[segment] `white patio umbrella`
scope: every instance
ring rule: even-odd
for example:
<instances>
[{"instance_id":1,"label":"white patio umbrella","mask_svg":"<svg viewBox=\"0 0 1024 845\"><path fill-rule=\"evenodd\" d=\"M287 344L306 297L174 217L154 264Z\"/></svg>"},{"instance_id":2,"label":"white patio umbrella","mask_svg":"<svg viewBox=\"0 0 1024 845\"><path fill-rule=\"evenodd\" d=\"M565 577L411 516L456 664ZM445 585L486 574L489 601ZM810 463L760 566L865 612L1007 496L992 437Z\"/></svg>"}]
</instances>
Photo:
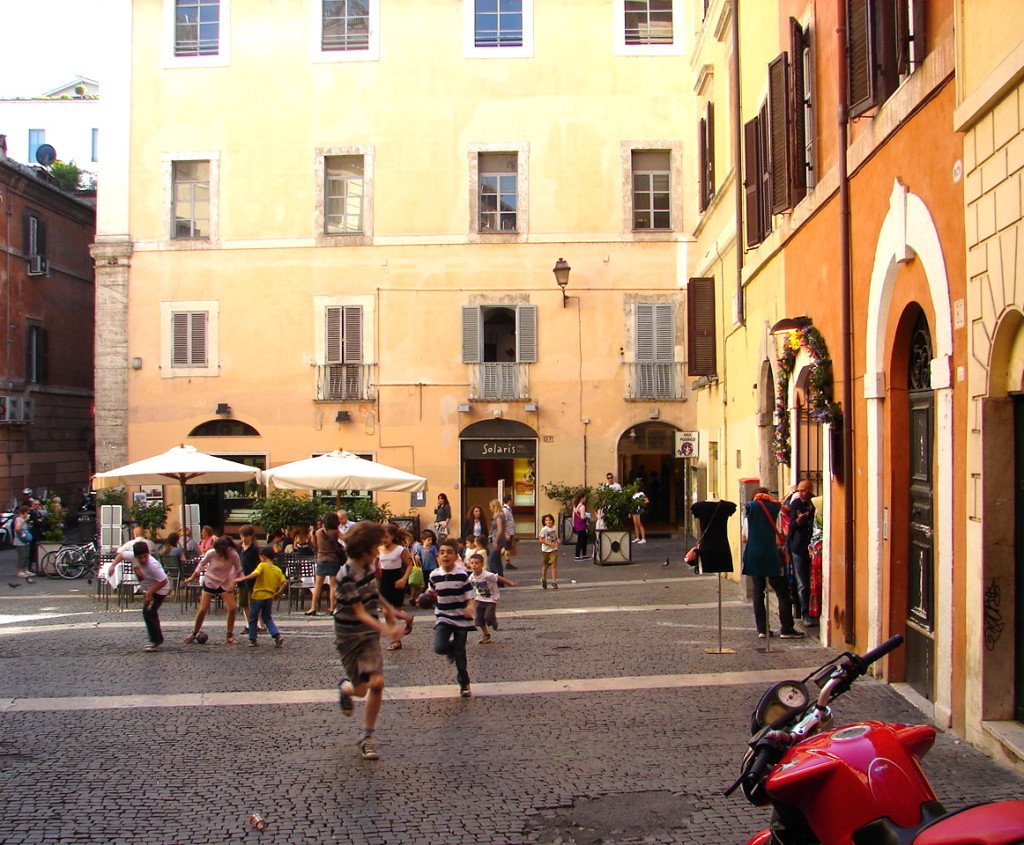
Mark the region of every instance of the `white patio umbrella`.
<instances>
[{"instance_id":1,"label":"white patio umbrella","mask_svg":"<svg viewBox=\"0 0 1024 845\"><path fill-rule=\"evenodd\" d=\"M366 490L388 492L418 492L426 489L428 479L366 459L344 450L336 450L316 457L297 461L263 471L263 477L269 485L285 490L308 489L333 490Z\"/></svg>"},{"instance_id":2,"label":"white patio umbrella","mask_svg":"<svg viewBox=\"0 0 1024 845\"><path fill-rule=\"evenodd\" d=\"M94 487L98 489L128 485L163 485L170 481L180 483L183 505L187 502L185 490L187 484L225 483L236 481L252 481L261 482L261 472L258 468L206 454L191 446L183 445L171 448L164 453L104 472L97 473L94 477ZM187 518L188 507L184 507L183 511Z\"/></svg>"}]
</instances>

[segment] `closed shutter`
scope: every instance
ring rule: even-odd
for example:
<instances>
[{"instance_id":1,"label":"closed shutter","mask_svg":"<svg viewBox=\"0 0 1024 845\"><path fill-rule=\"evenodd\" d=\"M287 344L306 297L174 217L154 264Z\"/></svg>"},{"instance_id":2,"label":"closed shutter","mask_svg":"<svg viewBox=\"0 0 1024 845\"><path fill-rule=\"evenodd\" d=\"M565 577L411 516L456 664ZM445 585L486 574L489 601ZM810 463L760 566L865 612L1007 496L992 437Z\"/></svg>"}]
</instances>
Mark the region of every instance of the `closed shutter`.
<instances>
[{"instance_id":1,"label":"closed shutter","mask_svg":"<svg viewBox=\"0 0 1024 845\"><path fill-rule=\"evenodd\" d=\"M709 277L689 278L687 289L688 366L688 373L693 376L713 376L717 374L716 355L715 280Z\"/></svg>"},{"instance_id":2,"label":"closed shutter","mask_svg":"<svg viewBox=\"0 0 1024 845\"><path fill-rule=\"evenodd\" d=\"M848 108L850 117L855 117L871 109L876 103L875 56L872 33L874 16L873 7L873 0L847 0L847 54Z\"/></svg>"},{"instance_id":3,"label":"closed shutter","mask_svg":"<svg viewBox=\"0 0 1024 845\"><path fill-rule=\"evenodd\" d=\"M36 330L36 383L46 383L48 380L48 329L39 326ZM28 416L26 413L26 420Z\"/></svg>"},{"instance_id":4,"label":"closed shutter","mask_svg":"<svg viewBox=\"0 0 1024 845\"><path fill-rule=\"evenodd\" d=\"M36 254L43 257L46 257L46 221L41 218L37 218L36 250Z\"/></svg>"},{"instance_id":5,"label":"closed shutter","mask_svg":"<svg viewBox=\"0 0 1024 845\"><path fill-rule=\"evenodd\" d=\"M709 102L706 111L706 139L705 143L706 155L706 173L707 201L708 206L715 195L716 191L715 170L715 139L714 116L714 104Z\"/></svg>"},{"instance_id":6,"label":"closed shutter","mask_svg":"<svg viewBox=\"0 0 1024 845\"><path fill-rule=\"evenodd\" d=\"M517 307L517 363L537 363L537 307L533 305L522 305Z\"/></svg>"},{"instance_id":7,"label":"closed shutter","mask_svg":"<svg viewBox=\"0 0 1024 845\"><path fill-rule=\"evenodd\" d=\"M761 205L758 188L760 181L758 167L758 122L756 118L744 125L744 183L746 222L746 246L753 247L762 241L761 232L761 216L760 211Z\"/></svg>"},{"instance_id":8,"label":"closed shutter","mask_svg":"<svg viewBox=\"0 0 1024 845\"><path fill-rule=\"evenodd\" d=\"M925 58L927 45L925 31L927 22L926 17L927 3L923 0L910 0L910 18L913 28L909 38L910 44L909 49L910 65L908 72L912 72L920 68Z\"/></svg>"},{"instance_id":9,"label":"closed shutter","mask_svg":"<svg viewBox=\"0 0 1024 845\"><path fill-rule=\"evenodd\" d=\"M189 312L177 312L172 314L172 344L171 365L178 367L188 367L190 363L189 352Z\"/></svg>"},{"instance_id":10,"label":"closed shutter","mask_svg":"<svg viewBox=\"0 0 1024 845\"><path fill-rule=\"evenodd\" d=\"M699 210L701 212L705 211L708 206L707 187L707 139L706 122L702 117L698 124L698 170Z\"/></svg>"},{"instance_id":11,"label":"closed shutter","mask_svg":"<svg viewBox=\"0 0 1024 845\"><path fill-rule=\"evenodd\" d=\"M344 306L343 320L344 336L344 362L348 364L357 364L363 362L362 313L362 306Z\"/></svg>"},{"instance_id":12,"label":"closed shutter","mask_svg":"<svg viewBox=\"0 0 1024 845\"><path fill-rule=\"evenodd\" d=\"M790 148L789 135L789 107L788 64L787 57L784 52L769 64L769 126L771 209L773 213L781 212L790 207L789 192L789 152Z\"/></svg>"},{"instance_id":13,"label":"closed shutter","mask_svg":"<svg viewBox=\"0 0 1024 845\"><path fill-rule=\"evenodd\" d=\"M671 363L674 359L674 320L672 303L637 303L635 307L636 327L636 353L637 361Z\"/></svg>"},{"instance_id":14,"label":"closed shutter","mask_svg":"<svg viewBox=\"0 0 1024 845\"><path fill-rule=\"evenodd\" d=\"M789 170L791 204L795 205L807 194L807 129L805 115L806 102L805 91L806 78L804 64L804 55L807 48L807 40L802 26L794 19L790 17L790 35L792 66L791 79L790 108L793 129L790 140L790 152L791 164Z\"/></svg>"},{"instance_id":15,"label":"closed shutter","mask_svg":"<svg viewBox=\"0 0 1024 845\"><path fill-rule=\"evenodd\" d=\"M764 102L758 114L758 165L761 176L759 188L759 197L761 201L761 214L760 218L761 226L760 239L764 240L771 231L772 217L771 173L770 166L770 129L768 111L768 103Z\"/></svg>"},{"instance_id":16,"label":"closed shutter","mask_svg":"<svg viewBox=\"0 0 1024 845\"><path fill-rule=\"evenodd\" d=\"M462 363L480 363L482 359L482 351L481 310L479 306L462 306Z\"/></svg>"},{"instance_id":17,"label":"closed shutter","mask_svg":"<svg viewBox=\"0 0 1024 845\"><path fill-rule=\"evenodd\" d=\"M327 364L339 364L343 362L342 339L342 307L327 307L325 311L325 351Z\"/></svg>"},{"instance_id":18,"label":"closed shutter","mask_svg":"<svg viewBox=\"0 0 1024 845\"><path fill-rule=\"evenodd\" d=\"M196 367L208 367L207 348L207 312L193 312L191 316L190 365Z\"/></svg>"}]
</instances>

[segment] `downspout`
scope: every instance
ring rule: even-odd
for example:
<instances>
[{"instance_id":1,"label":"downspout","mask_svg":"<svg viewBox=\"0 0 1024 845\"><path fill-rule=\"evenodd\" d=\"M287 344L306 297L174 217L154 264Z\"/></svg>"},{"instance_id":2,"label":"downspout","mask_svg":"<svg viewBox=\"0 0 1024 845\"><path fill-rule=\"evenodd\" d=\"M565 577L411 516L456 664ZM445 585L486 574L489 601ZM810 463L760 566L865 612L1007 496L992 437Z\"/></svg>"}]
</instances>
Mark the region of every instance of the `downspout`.
<instances>
[{"instance_id":1,"label":"downspout","mask_svg":"<svg viewBox=\"0 0 1024 845\"><path fill-rule=\"evenodd\" d=\"M744 193L742 186L742 139L739 29L739 0L732 0L731 36L733 49L731 65L732 125L732 140L735 206L736 256L736 288L735 317L737 324L743 324L745 320L745 300L743 282L744 255L743 220Z\"/></svg>"},{"instance_id":2,"label":"downspout","mask_svg":"<svg viewBox=\"0 0 1024 845\"><path fill-rule=\"evenodd\" d=\"M837 0L838 20L837 36L838 102L838 170L840 226L840 259L842 356L843 462L844 485L843 506L844 540L844 594L843 635L847 645L855 642L856 569L855 564L854 498L855 478L853 427L853 371L851 232L851 212L847 163L848 133L848 119L847 38L844 0Z\"/></svg>"}]
</instances>

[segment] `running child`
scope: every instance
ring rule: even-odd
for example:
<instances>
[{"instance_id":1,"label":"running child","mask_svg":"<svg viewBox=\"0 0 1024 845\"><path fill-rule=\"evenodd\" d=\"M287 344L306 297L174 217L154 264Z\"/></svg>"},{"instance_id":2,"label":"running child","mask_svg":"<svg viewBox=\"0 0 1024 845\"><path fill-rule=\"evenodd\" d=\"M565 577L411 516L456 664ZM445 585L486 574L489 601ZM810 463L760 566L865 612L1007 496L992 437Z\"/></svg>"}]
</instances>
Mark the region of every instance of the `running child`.
<instances>
[{"instance_id":1,"label":"running child","mask_svg":"<svg viewBox=\"0 0 1024 845\"><path fill-rule=\"evenodd\" d=\"M159 609L169 592L169 582L165 571L156 556L151 554L149 545L144 539L134 543L132 550L134 558L133 569L139 582L139 586L144 592L142 614L150 642L143 651L154 652L159 650L164 641L159 618Z\"/></svg>"},{"instance_id":2,"label":"running child","mask_svg":"<svg viewBox=\"0 0 1024 845\"><path fill-rule=\"evenodd\" d=\"M276 648L282 646L283 638L272 616L273 601L282 596L287 585L287 580L283 572L275 563L276 552L270 545L259 549L259 562L251 573L236 580L236 584L245 581L254 580L250 595L250 608L248 620L248 637L251 648L257 646L257 636L258 622L262 617L263 625L274 640Z\"/></svg>"},{"instance_id":3,"label":"running child","mask_svg":"<svg viewBox=\"0 0 1024 845\"><path fill-rule=\"evenodd\" d=\"M561 542L555 527L555 517L551 514L545 514L542 518L542 527L538 535L538 539L541 545L542 568L541 583L543 589L548 589L548 582L547 577L550 569L552 578L551 585L553 589L558 589L558 548Z\"/></svg>"},{"instance_id":4,"label":"running child","mask_svg":"<svg viewBox=\"0 0 1024 845\"><path fill-rule=\"evenodd\" d=\"M474 588L475 612L475 623L484 636L479 640L479 644L488 644L492 642L488 626L497 631L498 625L496 610L499 599L499 586L516 587L517 583L485 569L483 555L475 554L470 559L471 574L469 579Z\"/></svg>"},{"instance_id":5,"label":"running child","mask_svg":"<svg viewBox=\"0 0 1024 845\"><path fill-rule=\"evenodd\" d=\"M466 642L468 631L474 627L474 612L473 587L469 580L469 574L459 561L457 543L451 539L444 539L438 546L438 568L432 572L429 580L430 588L436 595L434 641L433 646L435 653L446 656L455 666L461 697L469 697L471 693L466 656Z\"/></svg>"},{"instance_id":6,"label":"running child","mask_svg":"<svg viewBox=\"0 0 1024 845\"><path fill-rule=\"evenodd\" d=\"M408 632L413 616L394 608L379 594L374 562L388 529L376 523L360 522L346 534L346 550L349 558L337 574L336 604L334 615L335 643L346 674L339 684L339 705L344 715L351 716L354 710L353 697L365 698L364 719L362 733L358 746L361 758L365 760L376 760L379 756L374 746L373 734L381 706L384 686L381 636L387 636L397 643ZM405 619L406 626L396 625L396 617ZM380 622L378 608L384 613L385 621Z\"/></svg>"}]
</instances>

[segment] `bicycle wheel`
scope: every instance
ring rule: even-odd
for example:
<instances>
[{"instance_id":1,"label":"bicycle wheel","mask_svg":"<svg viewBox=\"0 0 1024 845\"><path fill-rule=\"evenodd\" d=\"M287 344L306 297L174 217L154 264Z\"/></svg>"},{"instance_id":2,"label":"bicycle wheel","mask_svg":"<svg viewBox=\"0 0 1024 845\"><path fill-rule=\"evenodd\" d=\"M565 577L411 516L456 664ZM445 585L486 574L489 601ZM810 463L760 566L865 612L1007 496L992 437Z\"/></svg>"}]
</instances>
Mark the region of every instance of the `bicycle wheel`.
<instances>
[{"instance_id":1,"label":"bicycle wheel","mask_svg":"<svg viewBox=\"0 0 1024 845\"><path fill-rule=\"evenodd\" d=\"M58 574L65 579L75 579L80 577L85 572L87 564L83 554L80 550L71 548L66 548L58 550L55 564Z\"/></svg>"},{"instance_id":2,"label":"bicycle wheel","mask_svg":"<svg viewBox=\"0 0 1024 845\"><path fill-rule=\"evenodd\" d=\"M39 574L47 577L54 578L60 577L56 565L57 557L60 550L51 550L42 557L39 564Z\"/></svg>"}]
</instances>

